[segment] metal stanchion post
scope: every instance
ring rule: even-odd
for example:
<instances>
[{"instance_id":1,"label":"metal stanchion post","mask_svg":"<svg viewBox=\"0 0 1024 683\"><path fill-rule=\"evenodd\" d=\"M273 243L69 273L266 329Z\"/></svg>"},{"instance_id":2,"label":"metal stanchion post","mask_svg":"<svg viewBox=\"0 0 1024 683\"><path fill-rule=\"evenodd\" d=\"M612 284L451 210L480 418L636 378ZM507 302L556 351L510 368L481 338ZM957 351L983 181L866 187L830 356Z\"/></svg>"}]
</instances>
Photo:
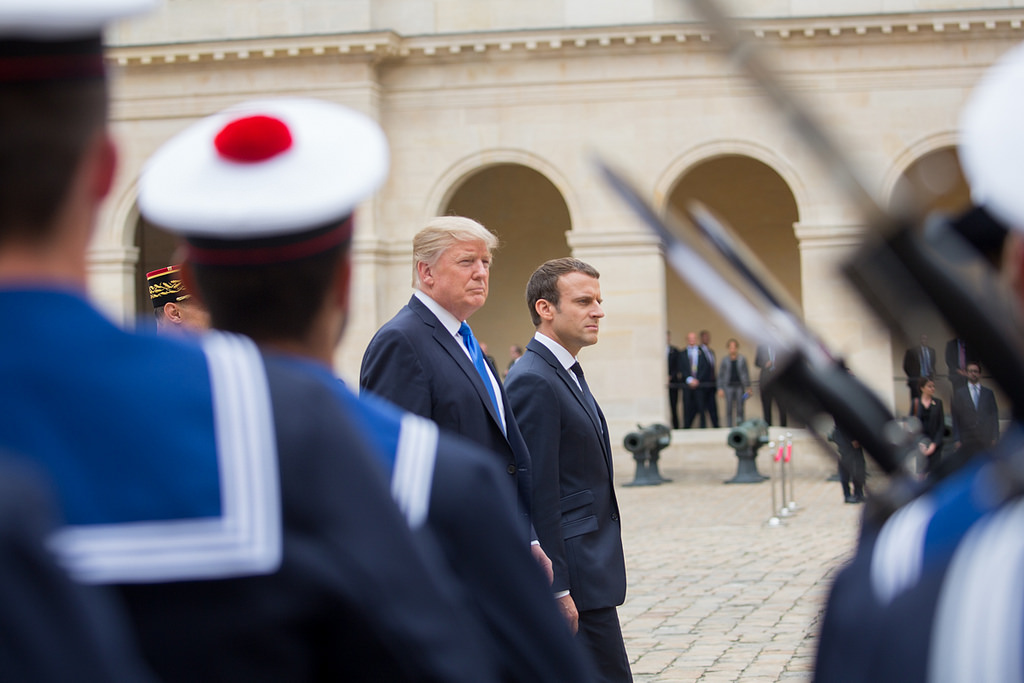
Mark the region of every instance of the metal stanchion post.
<instances>
[{"instance_id":1,"label":"metal stanchion post","mask_svg":"<svg viewBox=\"0 0 1024 683\"><path fill-rule=\"evenodd\" d=\"M795 500L795 473L790 468L789 485L789 497L787 507L791 513L796 511L798 506ZM785 463L792 468L792 463L793 437L792 432L786 432L786 444Z\"/></svg>"},{"instance_id":2,"label":"metal stanchion post","mask_svg":"<svg viewBox=\"0 0 1024 683\"><path fill-rule=\"evenodd\" d=\"M787 472L788 466L787 462L784 458L785 450L785 442L784 437L780 437L778 444L778 448L775 459L780 463L781 480L780 485L780 495L782 504L779 509L779 516L786 517L790 516L791 512L786 503L787 479Z\"/></svg>"},{"instance_id":3,"label":"metal stanchion post","mask_svg":"<svg viewBox=\"0 0 1024 683\"><path fill-rule=\"evenodd\" d=\"M779 478L777 475L777 466L778 458L774 452L775 442L768 442L769 452L773 453L771 457L771 482L770 486L771 490L771 516L767 522L768 526L777 526L781 525L781 521L777 515L777 505L775 489L775 483Z\"/></svg>"}]
</instances>

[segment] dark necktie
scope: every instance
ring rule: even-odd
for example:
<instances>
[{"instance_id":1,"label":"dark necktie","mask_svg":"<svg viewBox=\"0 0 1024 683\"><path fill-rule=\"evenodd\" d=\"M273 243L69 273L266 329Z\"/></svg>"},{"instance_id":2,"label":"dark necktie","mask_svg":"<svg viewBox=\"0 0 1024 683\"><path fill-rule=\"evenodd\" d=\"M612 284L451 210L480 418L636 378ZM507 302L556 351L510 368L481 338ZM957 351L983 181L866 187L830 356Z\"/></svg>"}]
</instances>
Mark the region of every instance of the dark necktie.
<instances>
[{"instance_id":1,"label":"dark necktie","mask_svg":"<svg viewBox=\"0 0 1024 683\"><path fill-rule=\"evenodd\" d=\"M577 376L584 399L584 403L587 408L600 428L600 420L596 402L585 379L583 371L579 363L575 362L569 369Z\"/></svg>"},{"instance_id":2,"label":"dark necktie","mask_svg":"<svg viewBox=\"0 0 1024 683\"><path fill-rule=\"evenodd\" d=\"M498 403L486 364L478 344L473 336L472 332L467 323L463 321L460 326L459 332L463 340L464 345L469 352L472 362L481 378L495 409L496 414L500 417L501 413L498 406Z\"/></svg>"}]
</instances>

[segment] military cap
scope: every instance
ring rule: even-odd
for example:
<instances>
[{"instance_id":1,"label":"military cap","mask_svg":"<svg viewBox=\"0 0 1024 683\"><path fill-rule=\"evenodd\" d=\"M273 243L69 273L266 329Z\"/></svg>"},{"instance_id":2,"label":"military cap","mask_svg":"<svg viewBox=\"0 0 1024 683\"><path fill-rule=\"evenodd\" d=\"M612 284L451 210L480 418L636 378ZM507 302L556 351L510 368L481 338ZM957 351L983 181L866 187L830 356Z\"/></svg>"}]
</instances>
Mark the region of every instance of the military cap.
<instances>
[{"instance_id":1,"label":"military cap","mask_svg":"<svg viewBox=\"0 0 1024 683\"><path fill-rule=\"evenodd\" d=\"M155 308L161 308L167 303L175 303L189 299L190 295L185 288L180 273L181 265L173 265L151 271L146 275L150 298Z\"/></svg>"}]
</instances>

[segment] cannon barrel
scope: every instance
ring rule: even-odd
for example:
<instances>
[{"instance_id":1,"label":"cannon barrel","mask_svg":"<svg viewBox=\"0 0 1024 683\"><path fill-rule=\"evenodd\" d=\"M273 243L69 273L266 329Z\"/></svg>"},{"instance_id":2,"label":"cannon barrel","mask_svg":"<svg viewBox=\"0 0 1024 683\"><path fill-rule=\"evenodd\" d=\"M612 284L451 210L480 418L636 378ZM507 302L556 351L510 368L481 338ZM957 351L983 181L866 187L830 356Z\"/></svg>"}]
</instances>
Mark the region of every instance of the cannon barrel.
<instances>
[{"instance_id":1,"label":"cannon barrel","mask_svg":"<svg viewBox=\"0 0 1024 683\"><path fill-rule=\"evenodd\" d=\"M671 443L671 429L664 424L652 424L646 427L637 424L638 431L629 433L624 437L623 446L632 453L637 465L636 475L634 481L626 486L637 486L656 485L672 480L661 477L658 467L659 454Z\"/></svg>"},{"instance_id":2,"label":"cannon barrel","mask_svg":"<svg viewBox=\"0 0 1024 683\"><path fill-rule=\"evenodd\" d=\"M756 466L756 456L758 450L769 442L767 422L759 418L753 418L742 422L728 432L727 445L734 449L737 460L737 474L725 483L758 483L763 481L767 478L759 473Z\"/></svg>"},{"instance_id":3,"label":"cannon barrel","mask_svg":"<svg viewBox=\"0 0 1024 683\"><path fill-rule=\"evenodd\" d=\"M628 433L624 438L624 446L627 450L635 455L649 451L660 451L669 445L671 436L669 428L661 424L653 424L646 427L638 427L640 431Z\"/></svg>"},{"instance_id":4,"label":"cannon barrel","mask_svg":"<svg viewBox=\"0 0 1024 683\"><path fill-rule=\"evenodd\" d=\"M748 419L730 430L727 437L727 444L735 450L749 450L758 448L768 443L768 424L762 419Z\"/></svg>"}]
</instances>

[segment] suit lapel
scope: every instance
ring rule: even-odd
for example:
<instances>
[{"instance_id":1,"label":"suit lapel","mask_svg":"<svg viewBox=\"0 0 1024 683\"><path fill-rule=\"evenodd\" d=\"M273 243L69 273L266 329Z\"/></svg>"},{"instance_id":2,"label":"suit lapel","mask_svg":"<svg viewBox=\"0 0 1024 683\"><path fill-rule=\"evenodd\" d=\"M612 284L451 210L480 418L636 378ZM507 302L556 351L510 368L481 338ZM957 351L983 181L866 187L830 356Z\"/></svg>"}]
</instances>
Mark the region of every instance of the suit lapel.
<instances>
[{"instance_id":1,"label":"suit lapel","mask_svg":"<svg viewBox=\"0 0 1024 683\"><path fill-rule=\"evenodd\" d=\"M564 368L551 351L543 344L535 339L529 342L527 349L536 353L548 364L563 383L568 391L574 396L580 408L588 417L598 432L600 442L610 476L612 472L611 455L607 435L607 424L600 406L594 401L599 415L594 416L586 405L586 401L580 388L568 370Z\"/></svg>"},{"instance_id":2,"label":"suit lapel","mask_svg":"<svg viewBox=\"0 0 1024 683\"><path fill-rule=\"evenodd\" d=\"M414 295L409 302L410 309L420 316L424 323L431 327L434 338L455 362L473 385L479 398L497 426L501 429L501 422L493 403L480 375L465 351L460 346L456 340L440 322L437 317ZM509 414L503 391L499 382L500 398L506 406L506 415Z\"/></svg>"}]
</instances>

